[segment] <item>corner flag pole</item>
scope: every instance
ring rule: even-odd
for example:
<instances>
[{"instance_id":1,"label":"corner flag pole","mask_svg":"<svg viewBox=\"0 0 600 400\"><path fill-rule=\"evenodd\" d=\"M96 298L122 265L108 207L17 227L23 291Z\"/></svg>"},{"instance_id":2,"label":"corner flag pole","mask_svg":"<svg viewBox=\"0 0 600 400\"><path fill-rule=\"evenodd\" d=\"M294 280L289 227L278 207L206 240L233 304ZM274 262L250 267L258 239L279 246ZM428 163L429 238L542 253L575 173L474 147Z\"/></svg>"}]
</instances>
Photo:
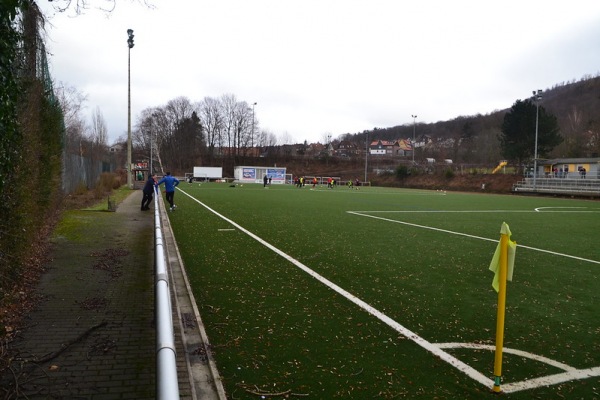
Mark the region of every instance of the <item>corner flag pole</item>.
<instances>
[{"instance_id":1,"label":"corner flag pole","mask_svg":"<svg viewBox=\"0 0 600 400\"><path fill-rule=\"evenodd\" d=\"M497 313L496 340L496 345L494 369L494 382L493 391L497 393L501 392L500 383L501 385L502 367L503 343L504 337L505 308L506 304L507 273L508 267L508 249L509 235L501 232L500 243L499 283Z\"/></svg>"}]
</instances>

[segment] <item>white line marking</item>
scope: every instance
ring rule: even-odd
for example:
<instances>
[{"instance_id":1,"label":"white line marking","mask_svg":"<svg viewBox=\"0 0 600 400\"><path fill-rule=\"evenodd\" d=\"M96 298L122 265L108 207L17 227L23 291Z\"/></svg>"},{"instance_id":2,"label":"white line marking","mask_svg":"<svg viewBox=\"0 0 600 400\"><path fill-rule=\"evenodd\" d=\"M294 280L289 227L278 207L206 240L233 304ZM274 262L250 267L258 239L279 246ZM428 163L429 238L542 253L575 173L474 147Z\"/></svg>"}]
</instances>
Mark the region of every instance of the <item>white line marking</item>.
<instances>
[{"instance_id":1,"label":"white line marking","mask_svg":"<svg viewBox=\"0 0 600 400\"><path fill-rule=\"evenodd\" d=\"M503 391L509 393L528 389L532 389L544 386L554 385L575 380L581 380L590 378L600 376L600 367L593 367L593 368L571 371L548 376L535 378L524 381L504 384L501 386Z\"/></svg>"},{"instance_id":2,"label":"white line marking","mask_svg":"<svg viewBox=\"0 0 600 400\"><path fill-rule=\"evenodd\" d=\"M441 349L446 348L453 344L435 344L426 340L365 302L314 271L295 259L233 221L219 213L181 189L181 192L214 214L221 218L299 268L317 280L344 297L418 345L464 373L469 377L486 387L491 388L494 384L493 380L487 377L472 367ZM600 367L578 370L566 365L541 356L537 356L540 361L547 363L568 372L512 383L502 384L502 391L508 393L566 382L577 379L586 379L600 375ZM415 226L485 240L498 241L466 234L406 223ZM505 352L520 355L524 357L533 358L529 353L517 350L503 349ZM476 344L461 344L460 347L475 348ZM372 217L352 212L348 212L363 216ZM393 222L400 221L387 220Z\"/></svg>"},{"instance_id":3,"label":"white line marking","mask_svg":"<svg viewBox=\"0 0 600 400\"><path fill-rule=\"evenodd\" d=\"M539 212L568 213L599 213L600 210L561 210L543 211L546 209L552 208L554 209L559 207L542 207L532 210L379 210L353 211L351 212L366 213L528 213ZM585 207L560 207L561 208L587 208Z\"/></svg>"},{"instance_id":4,"label":"white line marking","mask_svg":"<svg viewBox=\"0 0 600 400\"><path fill-rule=\"evenodd\" d=\"M586 207L540 207L533 209L537 212L539 212L548 209L553 209L551 210L558 209L579 209L588 208ZM597 212L595 211L586 211L589 212ZM558 211L561 212L565 212L563 211ZM580 211L575 211L578 212L582 212ZM557 211L552 211L555 212Z\"/></svg>"},{"instance_id":5,"label":"white line marking","mask_svg":"<svg viewBox=\"0 0 600 400\"><path fill-rule=\"evenodd\" d=\"M389 222L396 223L419 228L441 232L461 236L492 242L498 242L498 239L487 238L454 231L422 225L380 217L372 215L366 214L363 212L351 211L347 211L347 213L359 216L371 218ZM600 265L600 261L580 257L538 248L517 244L518 247L554 255L591 263Z\"/></svg>"},{"instance_id":6,"label":"white line marking","mask_svg":"<svg viewBox=\"0 0 600 400\"><path fill-rule=\"evenodd\" d=\"M348 212L369 213L497 213L501 212L506 213L510 212L529 213L534 212L530 210L368 210L366 211L350 211Z\"/></svg>"},{"instance_id":7,"label":"white line marking","mask_svg":"<svg viewBox=\"0 0 600 400\"><path fill-rule=\"evenodd\" d=\"M231 231L235 231L235 229L231 228L221 228L223 229L218 229L219 232Z\"/></svg>"},{"instance_id":8,"label":"white line marking","mask_svg":"<svg viewBox=\"0 0 600 400\"><path fill-rule=\"evenodd\" d=\"M512 354L544 363L565 371L566 372L511 383L503 383L501 386L502 391L506 393L511 393L524 390L537 388L543 386L548 386L575 380L580 380L600 376L600 367L595 367L587 369L578 369L548 358L523 351L504 347L503 352L508 354ZM438 343L437 346L444 349L453 348L481 349L486 350L495 351L495 346L472 343Z\"/></svg>"},{"instance_id":9,"label":"white line marking","mask_svg":"<svg viewBox=\"0 0 600 400\"><path fill-rule=\"evenodd\" d=\"M553 360L549 358L520 350L503 347L503 353L513 354L525 358L527 358L544 363L565 371L577 371L577 369L566 364ZM496 347L495 345L487 345L475 343L438 343L435 345L442 349L455 348L478 349L493 351L495 351Z\"/></svg>"}]
</instances>

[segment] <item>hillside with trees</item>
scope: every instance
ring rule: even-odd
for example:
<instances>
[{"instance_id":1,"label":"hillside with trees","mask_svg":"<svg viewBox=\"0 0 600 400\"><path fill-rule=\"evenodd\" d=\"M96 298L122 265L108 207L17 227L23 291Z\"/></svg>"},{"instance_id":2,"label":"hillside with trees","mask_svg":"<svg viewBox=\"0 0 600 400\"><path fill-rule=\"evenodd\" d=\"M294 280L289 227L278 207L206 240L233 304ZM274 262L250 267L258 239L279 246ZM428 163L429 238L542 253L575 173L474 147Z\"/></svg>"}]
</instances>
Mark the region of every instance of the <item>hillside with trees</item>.
<instances>
[{"instance_id":1,"label":"hillside with trees","mask_svg":"<svg viewBox=\"0 0 600 400\"><path fill-rule=\"evenodd\" d=\"M546 155L550 158L573 157L597 157L600 152L600 76L586 76L578 81L563 82L543 91L540 103L540 111L556 117L560 135L565 139ZM500 138L504 117L511 107L507 104L507 109L494 111L485 115L459 116L451 120L432 123L416 123L416 141L420 142L425 137L432 140L426 147L416 149L416 158L420 160L425 158L452 159L455 163L493 165L503 158ZM406 124L400 126L379 128L354 134L350 133L343 135L343 139L360 143L364 146L366 135L371 140L375 139L392 140L403 138L413 138L413 124Z\"/></svg>"},{"instance_id":2,"label":"hillside with trees","mask_svg":"<svg viewBox=\"0 0 600 400\"><path fill-rule=\"evenodd\" d=\"M416 132L415 162L421 165L427 158L439 160L451 159L455 166L459 165L466 168L493 167L501 160L508 159L517 164L527 163L533 156L533 143L530 136L534 134L536 108L530 99L516 100L512 107L522 104L526 105L528 125L523 135L528 137L519 156L515 158L503 142L503 126L506 114L512 109L510 104L503 110L497 110L485 115L459 116L451 120L432 123L421 123L374 129L357 133L347 133L328 139L328 143L310 143L282 144L273 133L261 130L248 103L230 94L215 98L207 97L195 103L184 97L171 100L166 105L144 110L138 119L134 131L134 151L137 159L147 159L151 153L150 144L154 145L153 152L165 160L170 160L169 165L161 166L180 174L191 171L194 166L222 166L226 175L231 176L235 165L296 165L304 166L293 172L300 174L317 169L328 169L339 160L344 166L357 168L365 157L366 145L378 140L412 142L414 128ZM551 132L545 132L545 119L552 119L553 134L557 136L550 147L540 146L539 157L593 157L600 154L600 78L588 76L576 81L562 83L543 91L539 104L540 122L540 139ZM395 157L373 156L373 168L394 168L412 160L412 155Z\"/></svg>"}]
</instances>

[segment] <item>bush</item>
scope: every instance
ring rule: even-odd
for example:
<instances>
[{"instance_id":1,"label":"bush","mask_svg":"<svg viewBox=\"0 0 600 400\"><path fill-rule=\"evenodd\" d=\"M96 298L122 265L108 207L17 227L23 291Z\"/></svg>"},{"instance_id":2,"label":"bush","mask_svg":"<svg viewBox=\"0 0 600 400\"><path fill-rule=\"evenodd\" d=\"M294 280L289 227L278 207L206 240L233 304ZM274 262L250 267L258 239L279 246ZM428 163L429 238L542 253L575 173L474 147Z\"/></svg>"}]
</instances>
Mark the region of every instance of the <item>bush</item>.
<instances>
[{"instance_id":1,"label":"bush","mask_svg":"<svg viewBox=\"0 0 600 400\"><path fill-rule=\"evenodd\" d=\"M451 169L447 169L444 173L444 175L446 179L450 179L454 178L455 174L453 170Z\"/></svg>"},{"instance_id":2,"label":"bush","mask_svg":"<svg viewBox=\"0 0 600 400\"><path fill-rule=\"evenodd\" d=\"M410 171L407 166L401 165L397 167L396 172L396 176L397 178L402 180L403 179L410 175Z\"/></svg>"},{"instance_id":3,"label":"bush","mask_svg":"<svg viewBox=\"0 0 600 400\"><path fill-rule=\"evenodd\" d=\"M73 192L73 195L83 195L87 193L88 189L86 185L83 181L80 181L79 183Z\"/></svg>"},{"instance_id":4,"label":"bush","mask_svg":"<svg viewBox=\"0 0 600 400\"><path fill-rule=\"evenodd\" d=\"M94 189L96 199L97 198L102 198L105 194L110 193L114 189L118 189L121 185L121 177L114 173L102 173Z\"/></svg>"}]
</instances>

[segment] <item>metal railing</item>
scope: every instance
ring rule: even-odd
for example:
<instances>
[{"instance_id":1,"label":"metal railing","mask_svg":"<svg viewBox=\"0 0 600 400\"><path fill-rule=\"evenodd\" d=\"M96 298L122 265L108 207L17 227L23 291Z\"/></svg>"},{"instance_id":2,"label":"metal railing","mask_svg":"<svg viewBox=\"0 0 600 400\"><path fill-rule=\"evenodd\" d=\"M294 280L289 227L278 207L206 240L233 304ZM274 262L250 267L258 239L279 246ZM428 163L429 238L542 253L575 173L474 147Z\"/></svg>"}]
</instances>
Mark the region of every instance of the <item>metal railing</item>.
<instances>
[{"instance_id":1,"label":"metal railing","mask_svg":"<svg viewBox=\"0 0 600 400\"><path fill-rule=\"evenodd\" d=\"M161 223L160 208L161 197L155 188L155 212L154 216L155 240L155 270L156 276L155 289L156 339L156 396L158 400L179 399L179 388L176 361L176 354L173 325L171 301L167 268L166 254Z\"/></svg>"},{"instance_id":2,"label":"metal railing","mask_svg":"<svg viewBox=\"0 0 600 400\"><path fill-rule=\"evenodd\" d=\"M575 178L541 178L539 176L534 184L533 178L527 178L515 184L513 187L513 192L533 192L546 193L567 194L596 196L600 196L600 179L583 179L579 177Z\"/></svg>"}]
</instances>

